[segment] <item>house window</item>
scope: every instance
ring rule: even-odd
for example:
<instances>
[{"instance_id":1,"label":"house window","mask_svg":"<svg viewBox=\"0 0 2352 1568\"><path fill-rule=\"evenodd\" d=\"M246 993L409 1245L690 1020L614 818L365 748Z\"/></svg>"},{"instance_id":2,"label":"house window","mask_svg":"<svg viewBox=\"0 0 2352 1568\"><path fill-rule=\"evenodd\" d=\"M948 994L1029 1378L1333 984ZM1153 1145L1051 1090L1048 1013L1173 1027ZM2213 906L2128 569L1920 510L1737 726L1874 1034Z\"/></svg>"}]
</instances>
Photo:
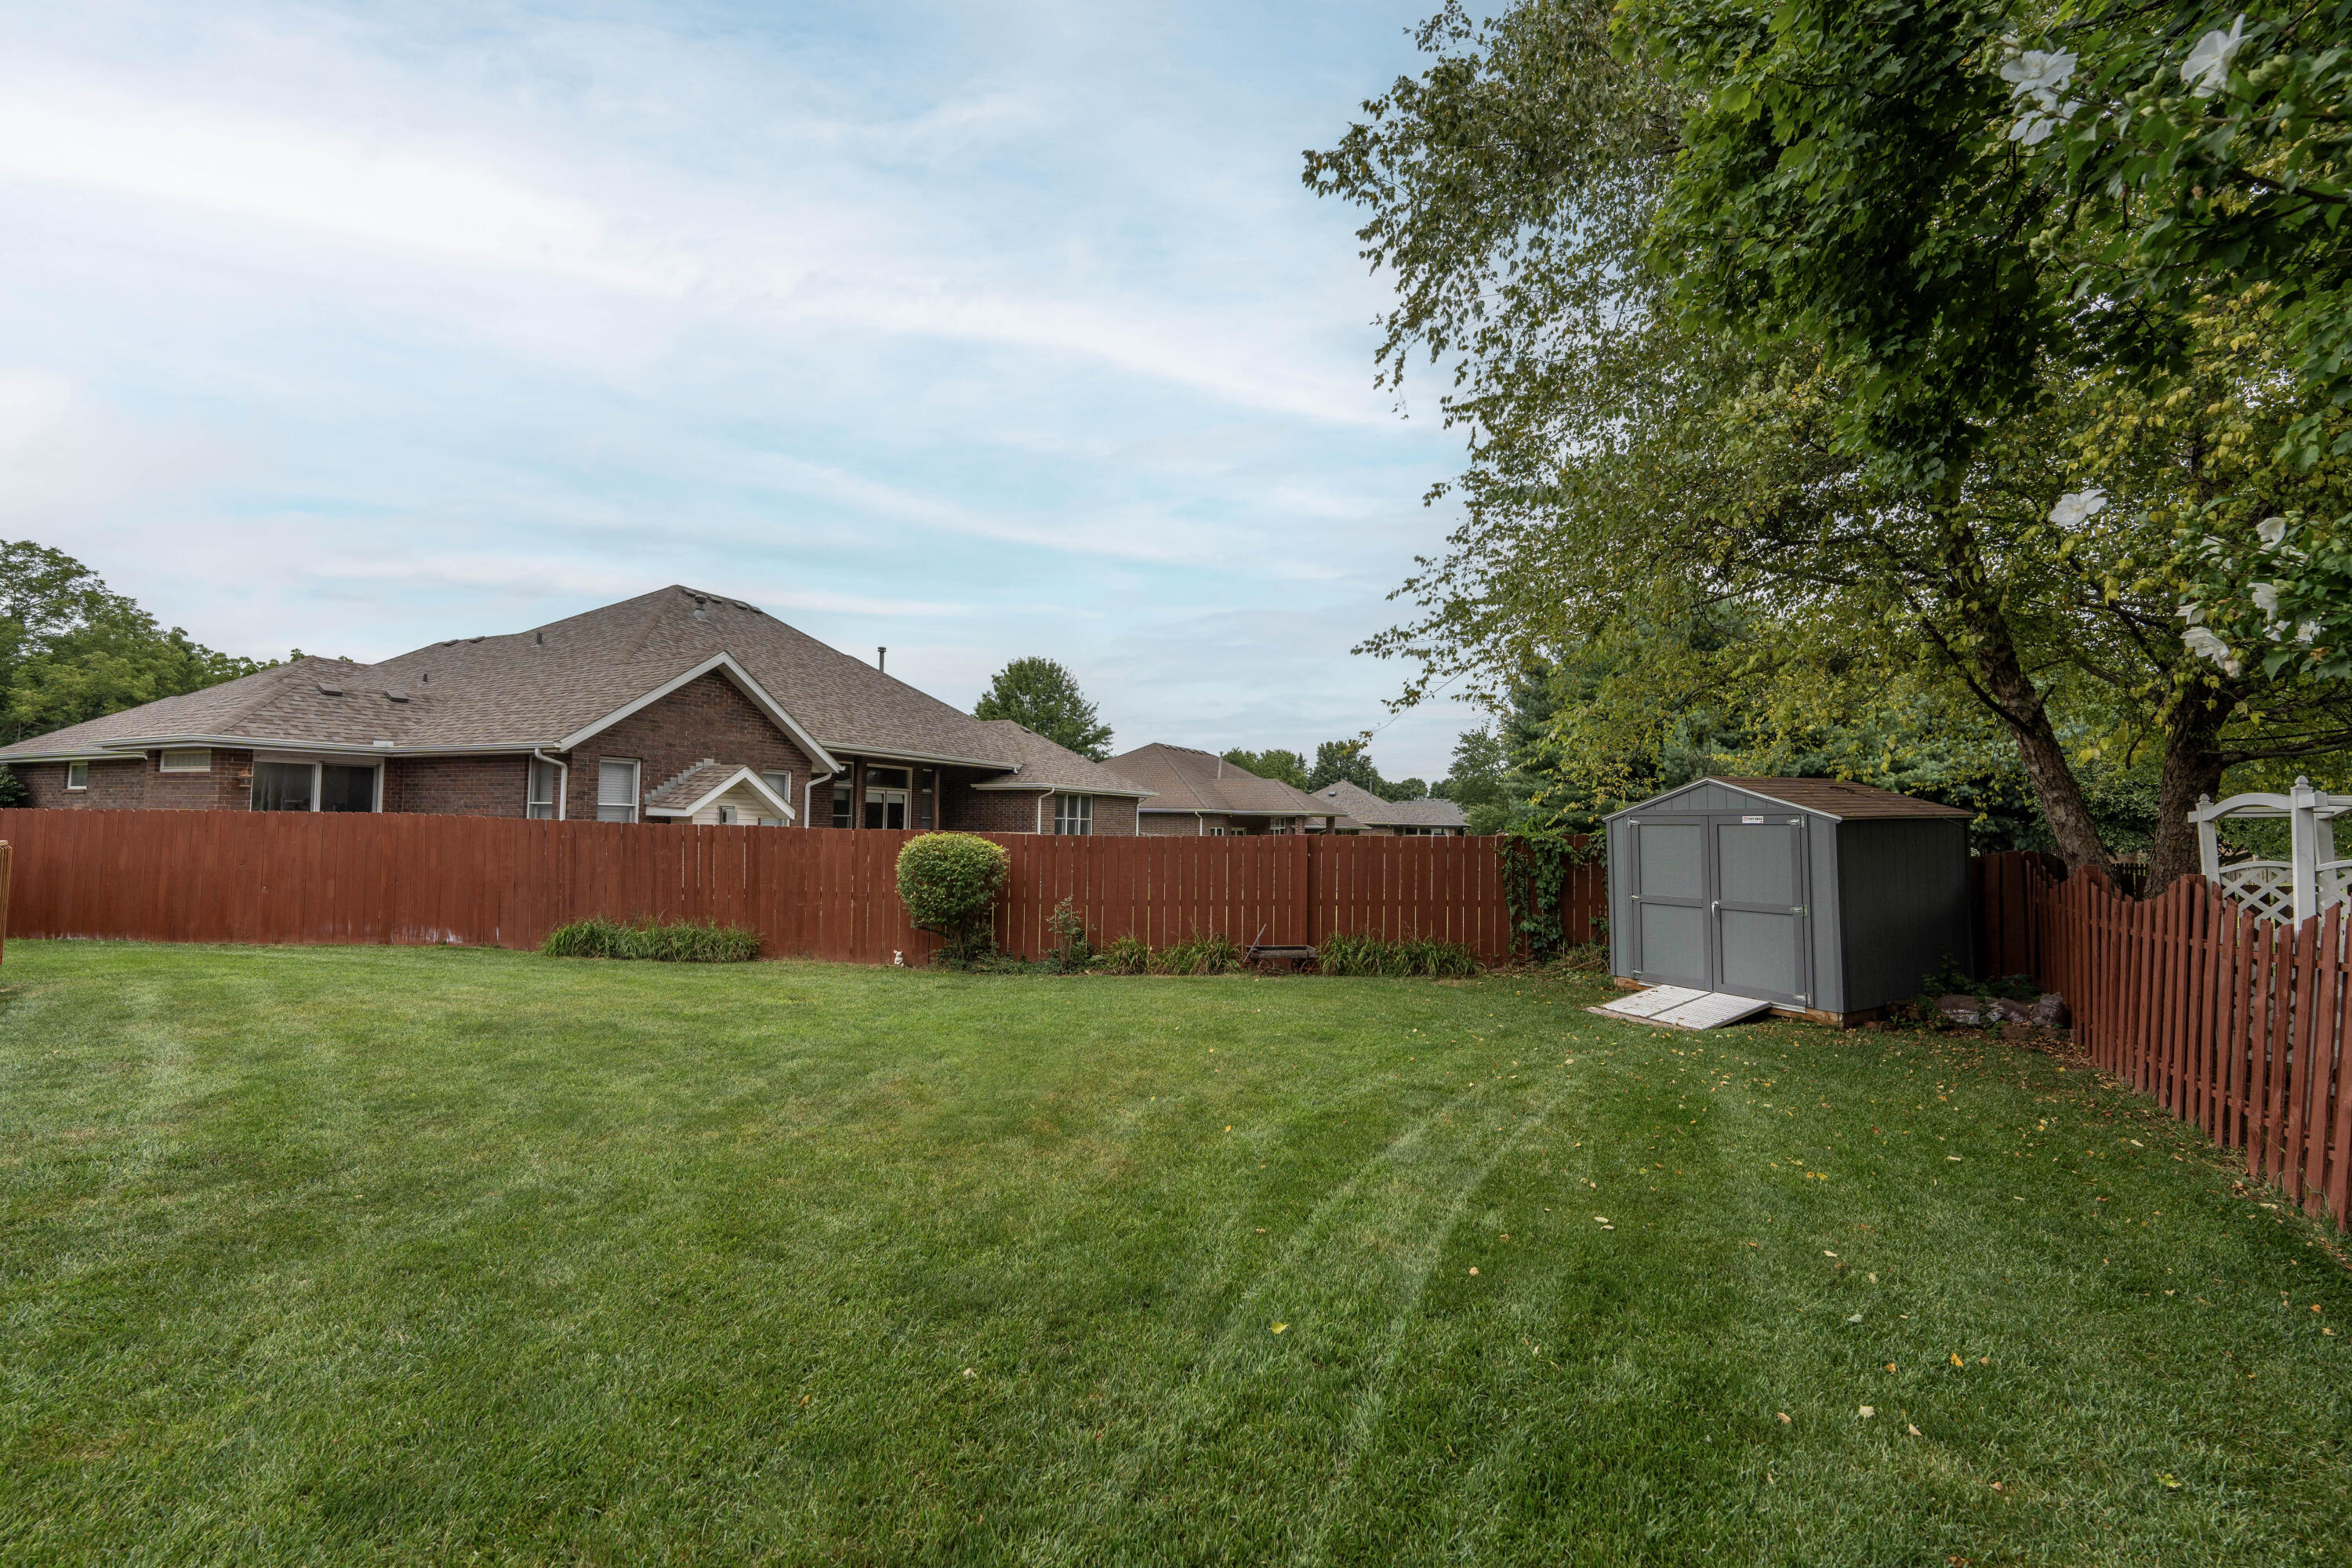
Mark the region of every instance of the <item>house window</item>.
<instances>
[{"instance_id":1,"label":"house window","mask_svg":"<svg viewBox=\"0 0 2352 1568\"><path fill-rule=\"evenodd\" d=\"M1055 834L1059 835L1087 836L1091 834L1093 797L1083 795L1056 795L1055 803Z\"/></svg>"},{"instance_id":2,"label":"house window","mask_svg":"<svg viewBox=\"0 0 2352 1568\"><path fill-rule=\"evenodd\" d=\"M89 763L85 762L70 762L67 764L66 789L72 791L87 791Z\"/></svg>"},{"instance_id":3,"label":"house window","mask_svg":"<svg viewBox=\"0 0 2352 1568\"><path fill-rule=\"evenodd\" d=\"M629 823L637 821L638 803L639 763L634 760L606 759L600 763L597 804L597 821Z\"/></svg>"},{"instance_id":4,"label":"house window","mask_svg":"<svg viewBox=\"0 0 2352 1568\"><path fill-rule=\"evenodd\" d=\"M864 826L875 829L902 829L906 827L910 783L909 769L868 768L866 774Z\"/></svg>"},{"instance_id":5,"label":"house window","mask_svg":"<svg viewBox=\"0 0 2352 1568\"><path fill-rule=\"evenodd\" d=\"M311 811L313 806L317 768L314 763L259 761L254 764L249 807L255 811Z\"/></svg>"},{"instance_id":6,"label":"house window","mask_svg":"<svg viewBox=\"0 0 2352 1568\"><path fill-rule=\"evenodd\" d=\"M161 752L159 761L159 771L164 773L205 773L210 770L210 752L208 748L187 748L184 749L167 749Z\"/></svg>"},{"instance_id":7,"label":"house window","mask_svg":"<svg viewBox=\"0 0 2352 1568\"><path fill-rule=\"evenodd\" d=\"M527 816L533 819L552 820L558 816L558 767L552 763L532 758L528 764L527 798Z\"/></svg>"},{"instance_id":8,"label":"house window","mask_svg":"<svg viewBox=\"0 0 2352 1568\"><path fill-rule=\"evenodd\" d=\"M846 830L854 826L854 787L845 780L835 783L833 789L832 826Z\"/></svg>"},{"instance_id":9,"label":"house window","mask_svg":"<svg viewBox=\"0 0 2352 1568\"><path fill-rule=\"evenodd\" d=\"M323 764L320 768L319 811L340 813L372 813L376 809L375 786L378 772L374 766Z\"/></svg>"}]
</instances>

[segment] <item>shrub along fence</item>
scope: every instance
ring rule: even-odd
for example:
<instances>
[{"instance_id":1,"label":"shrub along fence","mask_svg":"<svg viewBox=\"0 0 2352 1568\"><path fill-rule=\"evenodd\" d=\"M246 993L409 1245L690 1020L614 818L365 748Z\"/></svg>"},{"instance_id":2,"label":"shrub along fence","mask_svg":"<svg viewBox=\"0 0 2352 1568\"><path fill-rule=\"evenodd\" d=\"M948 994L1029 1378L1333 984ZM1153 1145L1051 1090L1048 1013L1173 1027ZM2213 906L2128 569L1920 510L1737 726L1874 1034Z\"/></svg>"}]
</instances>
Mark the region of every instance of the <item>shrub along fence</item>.
<instances>
[{"instance_id":1,"label":"shrub along fence","mask_svg":"<svg viewBox=\"0 0 2352 1568\"><path fill-rule=\"evenodd\" d=\"M2158 899L2143 902L2122 897L2096 875L2060 879L2037 856L1987 857L2010 863L1986 874L1986 886L2017 891L2002 902L2011 918L1986 921L2002 950L2031 958L2008 973L2027 973L2066 996L2077 1038L2097 1064L2228 1148L2243 1147L2248 1174L2273 1183L2313 1215L2332 1214L2339 1229L2347 1226L2347 1186L2352 1181L2352 999L2344 905L2296 925L2262 920L2220 895L2202 877L2183 877Z\"/></svg>"},{"instance_id":2,"label":"shrub along fence","mask_svg":"<svg viewBox=\"0 0 2352 1568\"><path fill-rule=\"evenodd\" d=\"M914 832L623 825L403 815L277 814L10 809L0 812L0 837L14 842L17 865L6 934L228 942L474 944L532 949L555 927L581 918L709 921L758 931L765 953L880 963L927 957L937 939L908 925L895 883L896 855ZM1489 963L1512 950L1512 928L1492 839L1396 837L1085 837L992 835L1011 852L1010 879L996 918L1000 946L1024 958L1045 957L1057 943L1049 919L1067 898L1098 943L1131 933L1155 947L1220 931L1238 942L1314 943L1337 933L1458 942ZM1589 935L1607 912L1599 863L1572 867L1562 891L1561 924L1573 936Z\"/></svg>"}]
</instances>

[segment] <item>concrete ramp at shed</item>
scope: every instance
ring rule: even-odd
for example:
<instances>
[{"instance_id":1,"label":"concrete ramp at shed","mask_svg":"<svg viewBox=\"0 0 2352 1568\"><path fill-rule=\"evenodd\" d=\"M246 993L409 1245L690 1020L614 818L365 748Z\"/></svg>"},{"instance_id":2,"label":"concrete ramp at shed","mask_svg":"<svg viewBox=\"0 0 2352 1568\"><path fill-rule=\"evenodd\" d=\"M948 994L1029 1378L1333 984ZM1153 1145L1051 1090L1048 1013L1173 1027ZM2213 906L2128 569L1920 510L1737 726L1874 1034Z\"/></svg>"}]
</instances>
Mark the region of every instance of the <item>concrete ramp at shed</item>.
<instances>
[{"instance_id":1,"label":"concrete ramp at shed","mask_svg":"<svg viewBox=\"0 0 2352 1568\"><path fill-rule=\"evenodd\" d=\"M1710 1029L1738 1022L1769 1010L1774 1005L1769 1001L1687 987L1653 986L1587 1010L1597 1015L1696 1030Z\"/></svg>"}]
</instances>

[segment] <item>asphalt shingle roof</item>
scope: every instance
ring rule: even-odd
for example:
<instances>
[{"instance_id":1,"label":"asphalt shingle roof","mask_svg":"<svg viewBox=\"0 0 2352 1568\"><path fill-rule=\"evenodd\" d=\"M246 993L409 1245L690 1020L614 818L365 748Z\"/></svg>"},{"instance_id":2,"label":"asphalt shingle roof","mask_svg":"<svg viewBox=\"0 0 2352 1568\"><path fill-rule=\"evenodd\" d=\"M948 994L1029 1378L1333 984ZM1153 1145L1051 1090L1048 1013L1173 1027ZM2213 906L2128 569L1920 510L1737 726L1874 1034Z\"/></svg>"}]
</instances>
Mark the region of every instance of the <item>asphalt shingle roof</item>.
<instances>
[{"instance_id":1,"label":"asphalt shingle roof","mask_svg":"<svg viewBox=\"0 0 2352 1568\"><path fill-rule=\"evenodd\" d=\"M438 642L373 665L308 658L190 695L166 699L0 749L0 762L182 742L334 746L433 752L551 747L712 658L727 653L818 742L833 752L1050 773L1056 786L1110 794L1141 793L1129 780L1004 721L982 721L799 631L740 599L674 585L526 631Z\"/></svg>"},{"instance_id":2,"label":"asphalt shingle roof","mask_svg":"<svg viewBox=\"0 0 2352 1568\"><path fill-rule=\"evenodd\" d=\"M1152 743L1113 757L1105 764L1156 792L1146 809L1255 816L1327 816L1330 809L1282 781L1265 779L1205 751Z\"/></svg>"},{"instance_id":3,"label":"asphalt shingle roof","mask_svg":"<svg viewBox=\"0 0 2352 1568\"><path fill-rule=\"evenodd\" d=\"M1443 827L1462 830L1467 824L1461 807L1454 801L1433 798L1390 802L1344 779L1314 793L1323 811L1337 810L1364 826Z\"/></svg>"}]
</instances>

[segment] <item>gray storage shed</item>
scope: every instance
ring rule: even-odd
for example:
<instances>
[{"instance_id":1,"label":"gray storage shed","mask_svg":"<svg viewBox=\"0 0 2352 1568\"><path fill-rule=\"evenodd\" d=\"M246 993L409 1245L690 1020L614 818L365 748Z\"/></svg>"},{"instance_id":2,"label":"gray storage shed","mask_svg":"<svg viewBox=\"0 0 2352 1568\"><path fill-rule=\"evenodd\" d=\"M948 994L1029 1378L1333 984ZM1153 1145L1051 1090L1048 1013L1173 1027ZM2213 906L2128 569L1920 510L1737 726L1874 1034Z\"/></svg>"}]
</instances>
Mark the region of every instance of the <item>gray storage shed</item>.
<instances>
[{"instance_id":1,"label":"gray storage shed","mask_svg":"<svg viewBox=\"0 0 2352 1568\"><path fill-rule=\"evenodd\" d=\"M1607 817L1612 967L1619 980L1731 993L1839 1022L1919 994L1924 979L1949 961L1965 969L1970 959L1968 828L1972 812L1831 778L1709 778L1669 791Z\"/></svg>"}]
</instances>

